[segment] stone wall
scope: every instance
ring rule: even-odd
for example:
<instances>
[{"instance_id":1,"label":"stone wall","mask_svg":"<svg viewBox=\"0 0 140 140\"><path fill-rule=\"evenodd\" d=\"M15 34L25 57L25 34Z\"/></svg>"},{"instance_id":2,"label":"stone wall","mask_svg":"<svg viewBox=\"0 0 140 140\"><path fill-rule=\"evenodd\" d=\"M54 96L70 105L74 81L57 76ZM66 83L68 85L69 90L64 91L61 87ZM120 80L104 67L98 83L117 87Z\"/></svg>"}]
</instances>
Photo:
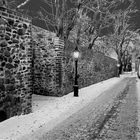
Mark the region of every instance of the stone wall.
<instances>
[{"instance_id":1,"label":"stone wall","mask_svg":"<svg viewBox=\"0 0 140 140\"><path fill-rule=\"evenodd\" d=\"M67 94L73 90L74 78L74 65L72 55L73 50L75 49L73 44L70 44L68 48L66 48L66 52L64 60L63 53L63 49L64 45L62 41L58 40L55 36L55 34L53 34L45 30L38 27L33 26L32 30L34 42L34 49L33 47L34 53L34 59L33 57L34 63L34 94L46 95L53 96L61 96ZM98 52L94 52L93 50L89 50L85 48L80 48L81 53L81 57L79 61L79 65L78 71L80 76L79 79L79 88L85 87L98 82L108 79L117 75L117 68L116 66L117 62L113 59L102 54Z\"/></svg>"},{"instance_id":2,"label":"stone wall","mask_svg":"<svg viewBox=\"0 0 140 140\"><path fill-rule=\"evenodd\" d=\"M78 70L79 78L78 80L79 84L79 88L85 87L101 81L117 76L117 69L116 64L117 64L116 60L112 59L113 58L108 57L103 54L99 52L95 52L92 50L91 50L84 48L78 48L80 49L81 57L78 62ZM63 94L66 94L72 91L73 91L74 77L74 62L72 58L72 52L74 51L74 47L75 46L71 45L66 50L66 56L65 63L63 66L64 71L63 78Z\"/></svg>"},{"instance_id":3,"label":"stone wall","mask_svg":"<svg viewBox=\"0 0 140 140\"><path fill-rule=\"evenodd\" d=\"M55 83L54 81L55 77L53 68L55 64L55 60L54 60L56 53L55 55L54 47L51 43L52 41L51 39L54 35L41 28L34 26L32 28L33 39L34 41L34 61L34 94L48 95L53 93L53 89L55 89Z\"/></svg>"},{"instance_id":4,"label":"stone wall","mask_svg":"<svg viewBox=\"0 0 140 140\"><path fill-rule=\"evenodd\" d=\"M5 112L7 118L8 118L15 115L25 114L31 112L31 105L32 83L32 58L31 37L31 19L18 13L2 7L0 7L0 112ZM0 115L2 118L1 114Z\"/></svg>"},{"instance_id":5,"label":"stone wall","mask_svg":"<svg viewBox=\"0 0 140 140\"><path fill-rule=\"evenodd\" d=\"M61 41L57 38L56 38L54 33L49 32L41 28L34 26L32 28L32 34L34 42L34 49L33 47L34 53L33 59L34 61L34 94L46 95L53 96L59 96L60 92L61 92L62 78L62 60L63 56L62 56L64 44L63 45L63 41Z\"/></svg>"}]
</instances>

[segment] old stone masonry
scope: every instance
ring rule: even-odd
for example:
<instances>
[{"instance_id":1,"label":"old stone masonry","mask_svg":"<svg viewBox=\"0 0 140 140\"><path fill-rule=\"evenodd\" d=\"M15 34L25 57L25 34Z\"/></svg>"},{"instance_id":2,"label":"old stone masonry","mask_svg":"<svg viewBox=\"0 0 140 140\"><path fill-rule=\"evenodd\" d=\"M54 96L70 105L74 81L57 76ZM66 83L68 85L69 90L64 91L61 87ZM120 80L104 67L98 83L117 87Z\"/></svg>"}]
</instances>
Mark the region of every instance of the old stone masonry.
<instances>
[{"instance_id":1,"label":"old stone masonry","mask_svg":"<svg viewBox=\"0 0 140 140\"><path fill-rule=\"evenodd\" d=\"M22 113L29 113L31 110L31 99L32 83L31 78L32 80L31 72L32 62L31 64L32 59L32 55L31 57L32 52L30 43L31 41L31 19L27 17L24 17L20 14L7 9L2 7L0 7L0 111L4 110L7 118L8 118L14 115L18 115Z\"/></svg>"},{"instance_id":2,"label":"old stone masonry","mask_svg":"<svg viewBox=\"0 0 140 140\"><path fill-rule=\"evenodd\" d=\"M60 91L62 70L61 66L62 66L61 62L63 49L64 44L59 42L59 39L54 39L54 47L48 43L50 43L48 37L55 38L55 34L47 31L38 27L33 26L31 21L32 21L30 17L24 15L6 8L4 7L0 7L0 112L4 118L8 118L17 115L29 113L31 112L31 98L33 93L43 94L50 95L48 94L56 95L56 92Z\"/></svg>"}]
</instances>

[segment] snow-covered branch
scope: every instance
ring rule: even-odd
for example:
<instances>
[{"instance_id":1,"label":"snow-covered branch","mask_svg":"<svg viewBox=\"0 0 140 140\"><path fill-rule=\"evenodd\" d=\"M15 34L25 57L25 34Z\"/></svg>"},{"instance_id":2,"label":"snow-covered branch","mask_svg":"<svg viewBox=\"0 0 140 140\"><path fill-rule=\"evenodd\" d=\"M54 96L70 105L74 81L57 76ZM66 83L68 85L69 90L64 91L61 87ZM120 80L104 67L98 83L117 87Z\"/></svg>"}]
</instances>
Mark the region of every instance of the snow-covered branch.
<instances>
[{"instance_id":1,"label":"snow-covered branch","mask_svg":"<svg viewBox=\"0 0 140 140\"><path fill-rule=\"evenodd\" d=\"M16 7L18 8L18 9L27 4L30 0L27 0L25 1Z\"/></svg>"}]
</instances>

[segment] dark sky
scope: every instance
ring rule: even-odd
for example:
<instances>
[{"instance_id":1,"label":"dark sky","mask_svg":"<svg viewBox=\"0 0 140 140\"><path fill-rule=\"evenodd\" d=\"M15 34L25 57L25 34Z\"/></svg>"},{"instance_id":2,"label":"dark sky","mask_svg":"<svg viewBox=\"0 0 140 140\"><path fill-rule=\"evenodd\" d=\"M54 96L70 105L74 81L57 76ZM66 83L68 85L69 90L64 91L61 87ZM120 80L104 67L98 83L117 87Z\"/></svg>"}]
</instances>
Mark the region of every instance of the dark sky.
<instances>
[{"instance_id":1,"label":"dark sky","mask_svg":"<svg viewBox=\"0 0 140 140\"><path fill-rule=\"evenodd\" d=\"M139 10L136 15L134 19L134 23L136 24L137 28L140 28L140 0L135 0L137 9Z\"/></svg>"},{"instance_id":2,"label":"dark sky","mask_svg":"<svg viewBox=\"0 0 140 140\"><path fill-rule=\"evenodd\" d=\"M49 9L49 7L45 2L44 4L44 0L29 0L31 1L22 8L27 9L30 11L30 15L33 17L38 17L37 16L37 11L39 11L41 7L47 8L48 11L52 9ZM135 16L132 20L134 24L135 24L137 28L140 28L140 0L134 0L136 3L137 10L138 8L139 10ZM38 20L35 18L33 20L34 25L35 24L38 25L38 24L43 26L44 28L44 25L39 23ZM17 0L18 5L19 4L25 1L26 0ZM68 0L68 7L69 9L72 5L70 2L70 0ZM7 0L10 1L12 0ZM51 0L47 0L49 1Z\"/></svg>"},{"instance_id":3,"label":"dark sky","mask_svg":"<svg viewBox=\"0 0 140 140\"><path fill-rule=\"evenodd\" d=\"M38 20L38 12L41 10L42 11L41 7L43 7L45 10L46 8L49 13L53 13L51 12L52 10L49 5L44 2L46 0L30 0L26 5L21 8L26 9L27 12L29 9L29 14L32 18L33 16L33 24L37 25L38 26L42 26L40 27L45 28L45 24L41 21ZM68 0L68 8L67 6L68 9L72 7L73 6L71 2L70 4L70 0ZM21 3L26 0L19 0L16 2ZM51 17L50 17L48 18L53 18ZM62 0L59 1L61 2ZM51 0L47 0L49 1Z\"/></svg>"}]
</instances>

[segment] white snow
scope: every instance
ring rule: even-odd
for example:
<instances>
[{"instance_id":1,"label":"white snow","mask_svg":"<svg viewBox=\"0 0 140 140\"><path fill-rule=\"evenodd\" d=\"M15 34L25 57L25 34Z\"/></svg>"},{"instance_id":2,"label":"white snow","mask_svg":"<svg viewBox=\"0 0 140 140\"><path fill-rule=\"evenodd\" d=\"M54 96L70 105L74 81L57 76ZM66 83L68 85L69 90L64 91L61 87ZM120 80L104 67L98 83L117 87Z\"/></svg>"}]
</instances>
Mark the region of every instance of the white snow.
<instances>
[{"instance_id":1,"label":"white snow","mask_svg":"<svg viewBox=\"0 0 140 140\"><path fill-rule=\"evenodd\" d=\"M79 90L79 97L75 97L73 96L73 92L66 95L62 97L51 97L35 96L35 94L32 98L36 100L32 103L36 105L33 108L33 113L31 113L27 115L22 115L13 117L7 120L0 123L0 140L24 140L28 139L31 140L35 140L35 134L37 138L37 136L41 135L51 129L59 123L73 114L82 108L87 104L92 101L94 101L92 100L101 94L101 93L110 88L115 84L122 80L125 76L121 76L120 78L112 78L108 80L99 83L83 88ZM34 138L30 136L34 134ZM38 97L39 99L40 100L36 101ZM33 133L36 132L38 133Z\"/></svg>"},{"instance_id":2,"label":"white snow","mask_svg":"<svg viewBox=\"0 0 140 140\"><path fill-rule=\"evenodd\" d=\"M140 83L140 79L137 78L137 83L136 87L137 87L138 101L138 126L137 124L138 128L140 130ZM140 138L140 132L139 130L138 132L137 135L137 139L139 140Z\"/></svg>"}]
</instances>

